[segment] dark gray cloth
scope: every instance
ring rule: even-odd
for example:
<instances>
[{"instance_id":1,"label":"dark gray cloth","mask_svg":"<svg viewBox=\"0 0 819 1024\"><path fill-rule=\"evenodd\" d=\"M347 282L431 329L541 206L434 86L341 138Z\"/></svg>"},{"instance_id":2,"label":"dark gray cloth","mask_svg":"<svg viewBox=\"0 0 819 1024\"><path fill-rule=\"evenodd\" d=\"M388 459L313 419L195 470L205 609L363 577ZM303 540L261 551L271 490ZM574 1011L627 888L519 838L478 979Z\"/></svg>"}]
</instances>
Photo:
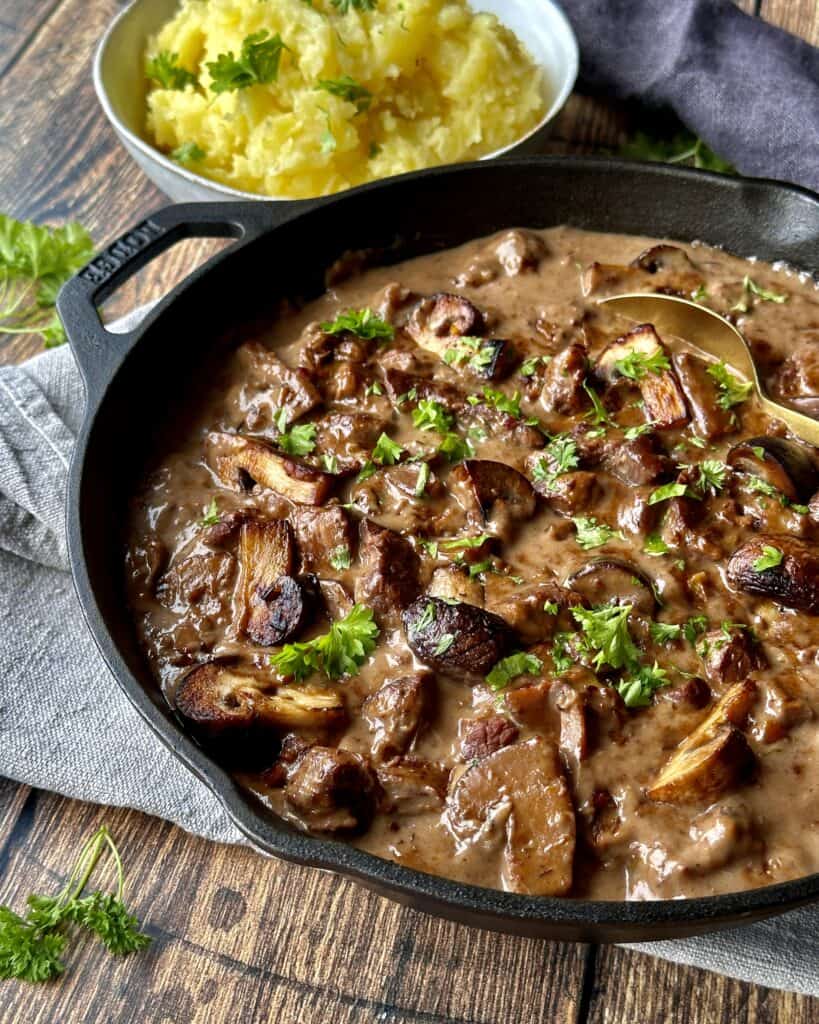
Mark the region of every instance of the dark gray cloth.
<instances>
[{"instance_id":1,"label":"dark gray cloth","mask_svg":"<svg viewBox=\"0 0 819 1024\"><path fill-rule=\"evenodd\" d=\"M819 48L741 11L729 0L559 0L577 35L581 54L581 81L620 99L638 99L650 105L670 107L687 126L742 173L797 183L819 191Z\"/></svg>"},{"instance_id":2,"label":"dark gray cloth","mask_svg":"<svg viewBox=\"0 0 819 1024\"><path fill-rule=\"evenodd\" d=\"M79 374L67 346L47 353L19 367L0 367L0 775L92 802L131 807L168 819L197 834L222 842L238 842L242 840L217 798L158 741L122 693L103 662L86 627L68 572L64 522L64 499L71 448L81 420L83 395ZM632 947L672 961L705 968L764 985L819 996L819 974L816 957L819 909L808 907L753 926L695 938ZM134 327L138 313L127 324Z\"/></svg>"}]
</instances>

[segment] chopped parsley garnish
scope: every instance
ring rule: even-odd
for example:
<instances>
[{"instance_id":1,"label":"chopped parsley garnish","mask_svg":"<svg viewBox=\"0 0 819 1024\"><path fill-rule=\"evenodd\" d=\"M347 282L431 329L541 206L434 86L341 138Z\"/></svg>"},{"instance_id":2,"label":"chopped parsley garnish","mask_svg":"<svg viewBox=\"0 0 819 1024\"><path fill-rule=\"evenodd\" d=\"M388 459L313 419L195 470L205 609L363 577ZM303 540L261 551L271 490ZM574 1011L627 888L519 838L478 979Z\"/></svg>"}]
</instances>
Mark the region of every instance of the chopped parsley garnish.
<instances>
[{"instance_id":1,"label":"chopped parsley garnish","mask_svg":"<svg viewBox=\"0 0 819 1024\"><path fill-rule=\"evenodd\" d=\"M717 494L725 485L725 478L730 468L726 464L718 460L704 460L697 465L699 475L696 486L698 490L704 494L710 490Z\"/></svg>"},{"instance_id":2,"label":"chopped parsley garnish","mask_svg":"<svg viewBox=\"0 0 819 1024\"><path fill-rule=\"evenodd\" d=\"M321 330L330 334L338 334L348 332L366 340L385 340L389 341L394 338L395 330L390 324L376 316L371 309L366 308L358 310L351 309L337 315L334 321L321 323Z\"/></svg>"},{"instance_id":3,"label":"chopped parsley garnish","mask_svg":"<svg viewBox=\"0 0 819 1024\"><path fill-rule=\"evenodd\" d=\"M573 661L569 651L569 644L572 634L568 632L558 632L555 636L551 653L555 671L559 674L565 673L572 667Z\"/></svg>"},{"instance_id":4,"label":"chopped parsley garnish","mask_svg":"<svg viewBox=\"0 0 819 1024\"><path fill-rule=\"evenodd\" d=\"M442 358L447 365L459 367L465 364L474 370L479 372L491 364L495 356L495 349L493 345L478 337L462 336L453 341L453 347L447 348L444 352Z\"/></svg>"},{"instance_id":5,"label":"chopped parsley garnish","mask_svg":"<svg viewBox=\"0 0 819 1024\"><path fill-rule=\"evenodd\" d=\"M486 676L486 681L492 690L497 691L505 688L514 679L522 675L534 675L540 672L543 666L541 659L531 653L523 652L516 652L497 662Z\"/></svg>"},{"instance_id":6,"label":"chopped parsley garnish","mask_svg":"<svg viewBox=\"0 0 819 1024\"><path fill-rule=\"evenodd\" d=\"M219 522L220 518L216 498L213 498L207 507L204 515L200 522L202 526L212 526Z\"/></svg>"},{"instance_id":7,"label":"chopped parsley garnish","mask_svg":"<svg viewBox=\"0 0 819 1024\"><path fill-rule=\"evenodd\" d=\"M279 434L276 440L277 446L288 455L302 456L312 453L316 445L317 427L315 423L309 423L292 427L288 431L287 426L288 409L282 408L277 413L274 421Z\"/></svg>"},{"instance_id":8,"label":"chopped parsley garnish","mask_svg":"<svg viewBox=\"0 0 819 1024\"><path fill-rule=\"evenodd\" d=\"M374 621L371 609L356 603L346 617L333 623L328 633L316 637L309 641L285 644L279 652L270 656L270 663L279 674L298 682L320 671L333 680L356 673L361 665L375 648L379 630Z\"/></svg>"},{"instance_id":9,"label":"chopped parsley garnish","mask_svg":"<svg viewBox=\"0 0 819 1024\"><path fill-rule=\"evenodd\" d=\"M783 560L783 552L775 547L768 545L764 545L762 551L762 555L753 562L753 569L757 572L761 572L779 566Z\"/></svg>"},{"instance_id":10,"label":"chopped parsley garnish","mask_svg":"<svg viewBox=\"0 0 819 1024\"><path fill-rule=\"evenodd\" d=\"M639 653L631 637L628 626L628 620L632 609L632 605L604 605L590 609L575 607L571 609L572 615L583 631L582 645L589 654L593 654L593 666L598 669L606 665L619 669L637 662Z\"/></svg>"},{"instance_id":11,"label":"chopped parsley garnish","mask_svg":"<svg viewBox=\"0 0 819 1024\"><path fill-rule=\"evenodd\" d=\"M176 161L183 164L198 163L205 159L207 153L194 142L186 142L181 145L172 151L170 155Z\"/></svg>"},{"instance_id":12,"label":"chopped parsley garnish","mask_svg":"<svg viewBox=\"0 0 819 1024\"><path fill-rule=\"evenodd\" d=\"M764 301L772 302L777 304L781 304L788 301L788 295L776 293L765 289L755 283L750 277L746 275L743 280L743 297L732 307L732 311L736 311L744 313L748 313L748 305L744 295L749 293Z\"/></svg>"},{"instance_id":13,"label":"chopped parsley garnish","mask_svg":"<svg viewBox=\"0 0 819 1024\"><path fill-rule=\"evenodd\" d=\"M282 52L289 49L278 34L270 37L267 30L263 29L248 36L243 40L240 54L238 59L232 51L218 55L217 60L206 65L211 77L210 90L217 94L240 90L259 84L268 84L277 80Z\"/></svg>"},{"instance_id":14,"label":"chopped parsley garnish","mask_svg":"<svg viewBox=\"0 0 819 1024\"><path fill-rule=\"evenodd\" d=\"M670 369L670 361L662 349L658 348L653 352L648 354L633 350L621 360L617 360L614 365L618 372L623 376L636 381L640 380L649 374L658 374Z\"/></svg>"},{"instance_id":15,"label":"chopped parsley garnish","mask_svg":"<svg viewBox=\"0 0 819 1024\"><path fill-rule=\"evenodd\" d=\"M365 388L365 397L376 396L383 396L383 389L378 381L374 381Z\"/></svg>"},{"instance_id":16,"label":"chopped parsley garnish","mask_svg":"<svg viewBox=\"0 0 819 1024\"><path fill-rule=\"evenodd\" d=\"M559 607L556 601L546 601L543 606L543 610L546 614L553 615L558 615L559 611Z\"/></svg>"},{"instance_id":17,"label":"chopped parsley garnish","mask_svg":"<svg viewBox=\"0 0 819 1024\"><path fill-rule=\"evenodd\" d=\"M685 483L677 482L667 484L663 485L652 492L648 499L648 504L651 505L670 499L685 496L689 494L688 488Z\"/></svg>"},{"instance_id":18,"label":"chopped parsley garnish","mask_svg":"<svg viewBox=\"0 0 819 1024\"><path fill-rule=\"evenodd\" d=\"M450 633L445 633L440 638L433 652L434 656L440 656L446 653L453 645L455 641L455 635Z\"/></svg>"},{"instance_id":19,"label":"chopped parsley garnish","mask_svg":"<svg viewBox=\"0 0 819 1024\"><path fill-rule=\"evenodd\" d=\"M704 284L699 284L691 296L692 301L698 303L703 303L710 297Z\"/></svg>"},{"instance_id":20,"label":"chopped parsley garnish","mask_svg":"<svg viewBox=\"0 0 819 1024\"><path fill-rule=\"evenodd\" d=\"M551 485L559 476L577 468L579 464L579 456L576 442L569 436L564 434L555 436L545 448L543 454L534 467L532 475L535 482L544 483Z\"/></svg>"},{"instance_id":21,"label":"chopped parsley garnish","mask_svg":"<svg viewBox=\"0 0 819 1024\"><path fill-rule=\"evenodd\" d=\"M180 91L189 85L197 86L197 79L195 75L178 64L178 54L167 51L161 51L153 57L147 60L145 72L147 77L156 82L164 89Z\"/></svg>"},{"instance_id":22,"label":"chopped parsley garnish","mask_svg":"<svg viewBox=\"0 0 819 1024\"><path fill-rule=\"evenodd\" d=\"M453 432L450 432L445 434L438 448L438 452L447 458L449 462L454 464L474 455L474 450L468 440Z\"/></svg>"},{"instance_id":23,"label":"chopped parsley garnish","mask_svg":"<svg viewBox=\"0 0 819 1024\"><path fill-rule=\"evenodd\" d=\"M592 409L587 412L584 418L596 426L615 426L614 422L609 415L600 397L594 389L585 381L583 387L592 404Z\"/></svg>"},{"instance_id":24,"label":"chopped parsley garnish","mask_svg":"<svg viewBox=\"0 0 819 1024\"><path fill-rule=\"evenodd\" d=\"M544 355L538 355L526 359L520 366L518 371L519 375L525 378L533 377L538 367L548 362L551 357Z\"/></svg>"},{"instance_id":25,"label":"chopped parsley garnish","mask_svg":"<svg viewBox=\"0 0 819 1024\"><path fill-rule=\"evenodd\" d=\"M782 506L800 514L807 514L809 510L808 506L801 504L792 502L787 496L767 481L754 475L746 475L744 478L746 484L751 490L764 496L777 500Z\"/></svg>"},{"instance_id":26,"label":"chopped parsley garnish","mask_svg":"<svg viewBox=\"0 0 819 1024\"><path fill-rule=\"evenodd\" d=\"M421 398L418 402L416 407L412 412L413 423L416 428L422 430L432 430L442 434L448 434L454 424L454 416L440 403L432 399Z\"/></svg>"},{"instance_id":27,"label":"chopped parsley garnish","mask_svg":"<svg viewBox=\"0 0 819 1024\"><path fill-rule=\"evenodd\" d=\"M654 556L658 556L668 553L672 550L665 542L659 534L651 534L646 537L643 548L645 553Z\"/></svg>"},{"instance_id":28,"label":"chopped parsley garnish","mask_svg":"<svg viewBox=\"0 0 819 1024\"><path fill-rule=\"evenodd\" d=\"M522 414L520 404L521 393L515 390L514 395L510 396L501 391L484 385L482 391L485 402L500 412L516 418L521 418ZM474 396L470 396L468 400L472 404L477 404L481 399L473 400Z\"/></svg>"},{"instance_id":29,"label":"chopped parsley garnish","mask_svg":"<svg viewBox=\"0 0 819 1024\"><path fill-rule=\"evenodd\" d=\"M364 465L356 478L356 482L362 482L373 476L379 467L397 464L405 450L401 445L393 441L389 436L382 432L378 439L369 459Z\"/></svg>"},{"instance_id":30,"label":"chopped parsley garnish","mask_svg":"<svg viewBox=\"0 0 819 1024\"><path fill-rule=\"evenodd\" d=\"M355 105L357 112L361 113L369 109L373 97L372 93L349 75L344 75L337 79L323 79L319 80L317 88L327 92Z\"/></svg>"},{"instance_id":31,"label":"chopped parsley garnish","mask_svg":"<svg viewBox=\"0 0 819 1024\"><path fill-rule=\"evenodd\" d=\"M707 630L708 626L708 618L704 615L697 615L689 618L683 627L683 632L686 640L693 645L699 635Z\"/></svg>"},{"instance_id":32,"label":"chopped parsley garnish","mask_svg":"<svg viewBox=\"0 0 819 1024\"><path fill-rule=\"evenodd\" d=\"M441 549L451 550L474 549L480 547L490 539L489 535L484 534L473 537L466 537L445 541L440 543Z\"/></svg>"},{"instance_id":33,"label":"chopped parsley garnish","mask_svg":"<svg viewBox=\"0 0 819 1024\"><path fill-rule=\"evenodd\" d=\"M635 669L633 673L625 677L615 685L627 707L632 708L647 707L651 702L651 697L654 691L670 683L665 669L659 667L655 661L653 667L641 666Z\"/></svg>"},{"instance_id":34,"label":"chopped parsley garnish","mask_svg":"<svg viewBox=\"0 0 819 1024\"><path fill-rule=\"evenodd\" d=\"M351 551L347 545L339 545L330 552L329 559L332 566L338 571L343 571L349 569L352 563Z\"/></svg>"},{"instance_id":35,"label":"chopped parsley garnish","mask_svg":"<svg viewBox=\"0 0 819 1024\"><path fill-rule=\"evenodd\" d=\"M436 617L436 609L434 603L430 601L426 605L422 614L416 622L410 627L413 633L425 632L435 621Z\"/></svg>"},{"instance_id":36,"label":"chopped parsley garnish","mask_svg":"<svg viewBox=\"0 0 819 1024\"><path fill-rule=\"evenodd\" d=\"M438 558L438 542L419 538L418 542L422 549L433 558Z\"/></svg>"},{"instance_id":37,"label":"chopped parsley garnish","mask_svg":"<svg viewBox=\"0 0 819 1024\"><path fill-rule=\"evenodd\" d=\"M415 496L419 498L423 496L430 479L430 465L426 462L420 462L417 479L414 491Z\"/></svg>"},{"instance_id":38,"label":"chopped parsley garnish","mask_svg":"<svg viewBox=\"0 0 819 1024\"><path fill-rule=\"evenodd\" d=\"M493 562L492 558L488 558L479 562L468 565L468 576L472 579L484 573L493 571Z\"/></svg>"},{"instance_id":39,"label":"chopped parsley garnish","mask_svg":"<svg viewBox=\"0 0 819 1024\"><path fill-rule=\"evenodd\" d=\"M729 371L724 362L720 362L707 367L707 372L717 384L720 392L717 398L717 404L722 408L727 410L747 400L753 389L753 384L749 382L743 382Z\"/></svg>"},{"instance_id":40,"label":"chopped parsley garnish","mask_svg":"<svg viewBox=\"0 0 819 1024\"><path fill-rule=\"evenodd\" d=\"M325 472L334 475L338 474L339 470L339 465L337 455L326 453L321 456L321 463Z\"/></svg>"},{"instance_id":41,"label":"chopped parsley garnish","mask_svg":"<svg viewBox=\"0 0 819 1024\"><path fill-rule=\"evenodd\" d=\"M604 523L599 523L595 517L587 517L571 517L576 529L576 541L583 550L587 550L604 545L613 538L623 539L621 534Z\"/></svg>"},{"instance_id":42,"label":"chopped parsley garnish","mask_svg":"<svg viewBox=\"0 0 819 1024\"><path fill-rule=\"evenodd\" d=\"M650 625L650 633L651 637L656 643L663 644L679 639L683 633L683 626L679 624L652 622Z\"/></svg>"},{"instance_id":43,"label":"chopped parsley garnish","mask_svg":"<svg viewBox=\"0 0 819 1024\"><path fill-rule=\"evenodd\" d=\"M640 437L652 431L655 425L653 421L626 428L624 432L624 438L629 441L635 440Z\"/></svg>"}]
</instances>

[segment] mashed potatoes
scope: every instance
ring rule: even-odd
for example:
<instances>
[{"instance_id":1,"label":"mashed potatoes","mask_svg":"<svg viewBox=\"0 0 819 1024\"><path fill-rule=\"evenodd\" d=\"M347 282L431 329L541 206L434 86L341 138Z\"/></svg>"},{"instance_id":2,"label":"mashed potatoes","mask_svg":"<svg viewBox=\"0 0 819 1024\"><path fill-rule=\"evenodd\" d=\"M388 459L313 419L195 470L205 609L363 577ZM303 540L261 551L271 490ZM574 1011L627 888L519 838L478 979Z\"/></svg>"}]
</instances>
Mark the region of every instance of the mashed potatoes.
<instances>
[{"instance_id":1,"label":"mashed potatoes","mask_svg":"<svg viewBox=\"0 0 819 1024\"><path fill-rule=\"evenodd\" d=\"M149 43L148 58L176 56L175 65L196 77L169 89L151 77L147 99L147 129L152 142L193 170L232 187L274 196L305 197L327 194L371 180L434 165L475 158L515 141L537 124L546 104L544 77L515 36L491 15L472 13L465 0L377 0L355 4L348 0L184 0L178 12ZM263 30L284 43L276 80L216 94L207 65L228 52L239 58L245 38Z\"/></svg>"}]
</instances>

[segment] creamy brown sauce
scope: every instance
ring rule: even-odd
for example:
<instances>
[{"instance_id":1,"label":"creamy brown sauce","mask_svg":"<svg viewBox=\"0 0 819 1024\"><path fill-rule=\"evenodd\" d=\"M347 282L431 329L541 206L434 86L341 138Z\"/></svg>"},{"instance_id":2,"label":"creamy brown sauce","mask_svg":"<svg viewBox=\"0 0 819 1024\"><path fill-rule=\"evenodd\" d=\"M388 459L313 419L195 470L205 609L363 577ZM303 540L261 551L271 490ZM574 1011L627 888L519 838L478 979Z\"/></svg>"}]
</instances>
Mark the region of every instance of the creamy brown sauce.
<instances>
[{"instance_id":1,"label":"creamy brown sauce","mask_svg":"<svg viewBox=\"0 0 819 1024\"><path fill-rule=\"evenodd\" d=\"M331 683L319 674L302 684L307 692L334 693L346 711L326 729L295 729L307 742L356 754L375 781L370 809L346 837L362 848L416 869L484 886L605 899L649 899L697 896L761 886L819 871L819 608L792 607L738 587L729 569L733 553L757 536L791 539L815 552L819 533L819 502L804 494L787 501L753 487L753 459L726 468L719 485L690 500L649 502L658 487L679 480L679 467L708 460L724 464L742 439L787 436L750 398L732 408L718 437L702 438L687 395L682 422L649 430L657 467L651 480L638 450L635 473L616 461L629 429L645 423L646 396L619 373L609 385L594 371L603 350L632 326L596 305L602 294L663 288L697 298L735 318L751 342L770 390L807 412L819 415L819 295L813 282L791 270L745 261L703 245L675 245L687 258L667 253L650 269L628 266L655 241L560 228L496 238L343 279L305 308L282 317L255 339L292 369L311 361L303 376L318 403L293 423L318 423L317 447L300 461L341 473L323 507L341 506L354 537L363 518L401 534L418 559L416 594L439 593L444 570L453 564L465 603L500 610L515 632L504 651L530 650L543 667L494 692L479 675L436 669L432 702L422 721L386 753L361 704L384 683L424 669L409 645L400 607L379 617L378 647L358 673ZM218 518L248 512L265 521L293 518L293 503L246 472L225 474L232 450L221 434L240 434L276 447L278 394L263 353L250 348L227 361L168 436L133 502L127 563L129 593L140 641L170 703L188 672L211 661L252 677L262 693L287 684L268 664L278 647L256 644L247 634L247 580L235 524L219 538L202 521L215 498ZM515 605L521 587L558 585L599 557L626 560L653 582L658 604L628 574L577 583L577 592L589 607L613 600L633 605L628 628L642 666L660 665L668 679L639 707L627 707L614 687L623 673L608 665L595 674L583 652L569 651L575 664L562 673L553 661L555 631L583 635L567 606L548 623L542 598L521 615ZM385 379L383 366L480 398L484 385L520 399L521 417L500 414L484 401L458 406L451 431L472 443L473 459L503 462L536 484L537 502L509 522L503 502L482 520L446 458L432 456L442 436L412 426L413 396L398 404ZM419 297L450 291L471 301L486 317L475 336L505 340L515 355L497 381L470 372L466 348L452 366L417 344L404 329ZM716 724L731 741L700 774L691 771L678 788L650 795L665 764L733 688L751 679L743 706ZM277 736L271 734L267 762L239 775L265 805L299 825L305 816L288 794L304 745L288 741L279 763ZM608 407L609 423L595 434L586 392L556 403L548 369L572 343L585 346L589 381ZM395 340L384 345L322 334L314 325L368 306L395 325ZM358 596L363 567L353 541L349 569L328 565L326 537L315 549L296 551L294 577L306 569ZM549 485L536 481L541 431L574 438L578 462ZM405 449L401 463L354 482L382 431ZM475 721L511 723L495 753L462 746ZM572 517L590 517L616 531L605 544L583 551ZM704 615L692 638L659 642L650 623L682 624ZM292 641L326 632L332 613L317 607ZM445 548L446 540L485 534L495 538L479 549ZM407 790L391 789L390 766L409 765ZM488 564L470 577L458 568L459 557ZM668 358L685 352L684 342L664 337ZM419 466L430 460L430 479L417 497ZM734 667L714 664L735 643L738 653ZM662 537L666 553L646 553L649 538ZM544 356L525 377L520 363ZM340 416L371 416L364 424ZM760 293L742 286L748 275Z\"/></svg>"}]
</instances>

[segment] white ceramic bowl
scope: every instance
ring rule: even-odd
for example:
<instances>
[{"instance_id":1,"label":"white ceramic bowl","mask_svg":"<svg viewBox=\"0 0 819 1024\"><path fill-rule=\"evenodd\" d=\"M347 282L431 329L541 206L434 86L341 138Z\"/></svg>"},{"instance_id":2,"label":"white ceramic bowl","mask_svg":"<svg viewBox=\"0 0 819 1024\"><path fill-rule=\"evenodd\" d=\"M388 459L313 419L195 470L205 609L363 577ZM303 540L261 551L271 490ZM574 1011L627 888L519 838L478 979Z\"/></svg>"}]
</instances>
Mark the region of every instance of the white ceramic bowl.
<instances>
[{"instance_id":1,"label":"white ceramic bowl","mask_svg":"<svg viewBox=\"0 0 819 1024\"><path fill-rule=\"evenodd\" d=\"M98 98L107 117L124 146L153 182L174 201L201 201L250 199L270 201L292 201L291 197L272 197L235 189L198 174L176 163L153 146L145 137L145 93L144 58L147 40L172 16L178 6L178 0L134 0L112 22L99 44L94 63L94 84ZM540 152L552 122L572 91L578 72L578 50L576 38L563 12L550 0L470 0L473 10L493 13L521 39L544 72L551 101L540 122L528 133L509 145L485 155L483 161L503 155Z\"/></svg>"}]
</instances>

